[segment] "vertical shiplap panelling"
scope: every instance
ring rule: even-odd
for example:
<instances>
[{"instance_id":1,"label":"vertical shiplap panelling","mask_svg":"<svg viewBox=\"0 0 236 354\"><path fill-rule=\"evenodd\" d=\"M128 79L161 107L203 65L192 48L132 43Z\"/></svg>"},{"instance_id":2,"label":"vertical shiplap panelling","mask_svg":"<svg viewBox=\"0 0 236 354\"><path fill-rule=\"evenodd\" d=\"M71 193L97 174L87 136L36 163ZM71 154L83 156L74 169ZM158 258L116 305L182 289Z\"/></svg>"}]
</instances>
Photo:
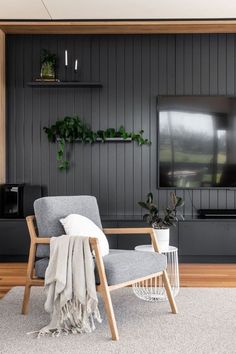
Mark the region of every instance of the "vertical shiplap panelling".
<instances>
[{"instance_id":1,"label":"vertical shiplap panelling","mask_svg":"<svg viewBox=\"0 0 236 354\"><path fill-rule=\"evenodd\" d=\"M210 208L210 190L206 190L208 189L204 190L201 190L201 199L200 197L201 204L201 208L204 209Z\"/></svg>"},{"instance_id":2,"label":"vertical shiplap panelling","mask_svg":"<svg viewBox=\"0 0 236 354\"><path fill-rule=\"evenodd\" d=\"M193 95L200 95L201 91L201 35L194 35L192 39L192 48L193 52L192 56L193 74L192 81L193 79L193 85L192 89L193 91Z\"/></svg>"},{"instance_id":3,"label":"vertical shiplap panelling","mask_svg":"<svg viewBox=\"0 0 236 354\"><path fill-rule=\"evenodd\" d=\"M58 166L56 158L57 148L57 144L55 143L53 144L49 144L49 162L50 160L49 167L49 182L48 191L50 195L57 195L59 190L58 185ZM50 126L59 118L58 115L58 89L54 89L49 91L49 126ZM56 39L51 41L50 46L52 53L57 53L57 55L59 55L58 50L58 39L56 38ZM63 66L62 62L60 62L60 66ZM57 70L58 71L59 64L58 62L57 69ZM58 77L60 77L59 73L57 72ZM62 55L61 52L60 55Z\"/></svg>"},{"instance_id":4,"label":"vertical shiplap panelling","mask_svg":"<svg viewBox=\"0 0 236 354\"><path fill-rule=\"evenodd\" d=\"M97 197L98 201L100 198L99 186L100 184L100 144L92 144L92 152L91 171L92 179L91 194ZM92 38L91 49L91 81L100 81L100 76L99 72L100 64L99 55L100 41L99 37ZM91 100L92 114L92 128L96 131L100 129L100 116L99 112L100 112L99 106L100 98L100 90L92 90Z\"/></svg>"},{"instance_id":5,"label":"vertical shiplap panelling","mask_svg":"<svg viewBox=\"0 0 236 354\"><path fill-rule=\"evenodd\" d=\"M34 88L32 91L32 117L33 121L32 128L33 128L32 135L28 137L30 138L32 143L32 154L33 158L32 163L33 161L32 168L32 179L34 184L42 186L41 175L41 133L41 98L40 100L41 92L41 88ZM38 77L40 72L40 65L41 43L41 36L36 36L33 41L33 54L32 63L33 67L32 78Z\"/></svg>"},{"instance_id":6,"label":"vertical shiplap panelling","mask_svg":"<svg viewBox=\"0 0 236 354\"><path fill-rule=\"evenodd\" d=\"M32 158L33 160L32 151L32 140L26 137L31 137L32 133L32 126L33 122L32 109L33 111L32 102L32 88L28 87L25 83L32 80L32 37L33 36L29 35L24 37L24 77L25 84L24 107L25 107L24 114L25 118L24 131L24 146L25 156L24 173L24 177L25 183L32 184Z\"/></svg>"},{"instance_id":7,"label":"vertical shiplap panelling","mask_svg":"<svg viewBox=\"0 0 236 354\"><path fill-rule=\"evenodd\" d=\"M58 45L59 63L60 61L59 70L59 74L60 80L67 80L67 78L69 74L69 68L65 68L65 61L64 54L66 49L68 52L68 62L70 62L71 58L69 57L70 53L69 48L67 48L67 43L66 36L62 36L60 40L58 41ZM67 93L67 89L63 88L59 88L61 89L58 89L58 117L55 117L55 120L64 118L66 115L70 115L70 110L67 109L66 101ZM58 189L57 193L61 195L66 195L67 191L67 171L63 172L58 170ZM69 148L67 143L66 148L66 155L67 157L68 153ZM73 160L72 163L73 165Z\"/></svg>"},{"instance_id":8,"label":"vertical shiplap panelling","mask_svg":"<svg viewBox=\"0 0 236 354\"><path fill-rule=\"evenodd\" d=\"M116 73L117 77L116 96L116 104L117 128L125 125L126 129L128 129L125 123L125 110L126 100L128 101L129 97L126 96L125 77L126 73L125 62L125 56L126 50L124 37L119 37L117 40L117 60ZM117 215L125 215L125 209L124 211L125 201L125 179L129 172L125 168L125 144L121 144L117 143L116 150L116 160L117 182L116 186L117 200L117 206L116 204L117 211Z\"/></svg>"},{"instance_id":9,"label":"vertical shiplap panelling","mask_svg":"<svg viewBox=\"0 0 236 354\"><path fill-rule=\"evenodd\" d=\"M176 64L175 66L176 60L176 47L175 43L176 41L176 37L171 35L170 34L167 38L167 89L168 95L175 95L176 87ZM150 76L153 74L151 73L150 72L151 75Z\"/></svg>"},{"instance_id":10,"label":"vertical shiplap panelling","mask_svg":"<svg viewBox=\"0 0 236 354\"><path fill-rule=\"evenodd\" d=\"M150 73L151 77L150 78L150 111L150 139L152 143L150 147L150 176L151 182L150 190L154 193L155 199L158 199L157 181L158 171L158 155L157 157L158 151L158 142L157 135L158 137L157 124L158 124L157 119L157 106L158 84L158 38L155 36L151 36L150 41Z\"/></svg>"},{"instance_id":11,"label":"vertical shiplap panelling","mask_svg":"<svg viewBox=\"0 0 236 354\"><path fill-rule=\"evenodd\" d=\"M193 50L192 39L192 35L186 35L184 41L184 64L185 62L184 69L184 95L192 95L193 89Z\"/></svg>"},{"instance_id":12,"label":"vertical shiplap panelling","mask_svg":"<svg viewBox=\"0 0 236 354\"><path fill-rule=\"evenodd\" d=\"M109 79L108 70L108 37L101 37L100 42L100 51L99 55L100 69L100 79L103 84L103 88L100 91L100 110L99 114L100 118L100 129L106 129L108 126L108 109L107 105L108 99L108 77ZM101 213L104 215L109 215L108 206L108 185L107 181L108 175L108 144L101 144L100 147L100 186L99 191L100 189L100 194L99 205L101 209Z\"/></svg>"},{"instance_id":13,"label":"vertical shiplap panelling","mask_svg":"<svg viewBox=\"0 0 236 354\"><path fill-rule=\"evenodd\" d=\"M159 39L159 52L158 71L158 82L159 90L158 94L161 95L167 95L168 93L168 87L167 82L168 84L167 77L167 40L168 36L166 35L161 35Z\"/></svg>"},{"instance_id":14,"label":"vertical shiplap panelling","mask_svg":"<svg viewBox=\"0 0 236 354\"><path fill-rule=\"evenodd\" d=\"M235 88L235 34L207 35L107 36L8 36L7 41L8 68L7 72L8 88L8 169L7 173L9 182L26 182L43 185L48 191L50 195L91 193L97 195L102 215L142 215L137 203L151 189L157 197L156 178L157 162L156 95L209 95L234 95ZM42 132L43 125L51 124L66 115L78 114L87 123L92 125L94 129L120 126L124 123L127 130L139 131L142 127L153 142L151 147L144 146L140 148L135 143L125 144L95 144L91 147L77 143L67 151L71 153L71 170L66 173L58 171L56 160L56 144L48 144L46 135ZM58 74L61 80L67 79L74 80L74 59L78 57L80 71L79 80L101 80L103 88L99 90L93 89L50 89L29 88L24 84L32 78L39 76L40 66L40 52L43 47L59 54L59 67ZM235 192L230 190L195 190L177 192L186 199L185 214L196 215L196 209L205 207L232 208L235 204ZM159 194L160 207L166 207L170 190L162 190ZM68 49L70 65L66 74L64 66L64 49Z\"/></svg>"},{"instance_id":15,"label":"vertical shiplap panelling","mask_svg":"<svg viewBox=\"0 0 236 354\"><path fill-rule=\"evenodd\" d=\"M133 131L134 121L135 117L133 115L133 38L128 36L125 40L124 63L125 67L124 70L124 98L125 102L124 109L124 116L125 128L129 131ZM134 204L136 203L134 191L133 186L133 177L134 179L133 170L133 161L134 143L128 143L124 145L124 153L123 157L124 161L124 200L123 198L124 206L122 209L125 215L129 215L132 216L134 212ZM117 75L120 73L117 71ZM118 112L118 106L117 109ZM118 210L119 213L119 207Z\"/></svg>"},{"instance_id":16,"label":"vertical shiplap panelling","mask_svg":"<svg viewBox=\"0 0 236 354\"><path fill-rule=\"evenodd\" d=\"M186 216L189 215L187 216L192 216L193 210L192 210L193 208L192 204L193 196L193 191L189 189L185 190L184 191L183 196L185 203L184 208L184 212Z\"/></svg>"},{"instance_id":17,"label":"vertical shiplap panelling","mask_svg":"<svg viewBox=\"0 0 236 354\"><path fill-rule=\"evenodd\" d=\"M180 35L176 36L176 62L175 64L176 68L175 72L176 70L176 95L180 95L184 94L184 49L184 35ZM160 54L159 57L160 59Z\"/></svg>"},{"instance_id":18,"label":"vertical shiplap panelling","mask_svg":"<svg viewBox=\"0 0 236 354\"><path fill-rule=\"evenodd\" d=\"M203 95L209 95L210 93L210 70L209 72L210 66L210 42L209 35L207 34L201 36L201 76L200 74L201 82L201 90L200 94Z\"/></svg>"},{"instance_id":19,"label":"vertical shiplap panelling","mask_svg":"<svg viewBox=\"0 0 236 354\"><path fill-rule=\"evenodd\" d=\"M233 35L233 39L234 55L234 73L233 77L234 83L234 96L236 93L236 39L235 35ZM236 198L236 193L235 196Z\"/></svg>"},{"instance_id":20,"label":"vertical shiplap panelling","mask_svg":"<svg viewBox=\"0 0 236 354\"><path fill-rule=\"evenodd\" d=\"M141 48L142 44L141 40L141 36L134 36L133 55L133 102L134 120L133 127L135 132L141 130L142 120L141 114L142 110L142 102L141 98L142 90L141 92L142 82L142 64L141 60L142 56L142 52ZM141 215L141 208L137 207L136 201L140 201L142 198L142 193L141 189L142 181L142 175L140 166L142 166L142 154L141 149L134 145L133 165L134 175L133 183L134 197L134 211L136 215Z\"/></svg>"},{"instance_id":21,"label":"vertical shiplap panelling","mask_svg":"<svg viewBox=\"0 0 236 354\"><path fill-rule=\"evenodd\" d=\"M235 203L234 196L235 192L232 190L227 190L226 193L226 208L231 209L235 208Z\"/></svg>"},{"instance_id":22,"label":"vertical shiplap panelling","mask_svg":"<svg viewBox=\"0 0 236 354\"><path fill-rule=\"evenodd\" d=\"M83 146L80 142L73 145L74 155L73 167L74 171L74 193L77 195L83 194L83 163L84 159ZM78 66L79 70L77 75L79 80L82 80L82 76L85 64L82 59L83 59L83 49L82 38L75 36L73 39L74 54L77 59L78 57ZM80 117L82 121L84 118L83 113L84 93L84 89L74 88L74 107L76 115Z\"/></svg>"},{"instance_id":23,"label":"vertical shiplap panelling","mask_svg":"<svg viewBox=\"0 0 236 354\"><path fill-rule=\"evenodd\" d=\"M92 182L92 148L90 144L80 144L83 150L83 165L81 165L83 172L83 194L87 195L91 194ZM91 37L84 37L83 42L82 61L83 65L82 76L84 81L91 81ZM83 121L91 127L92 121L92 113L91 100L92 88L85 88L80 91L83 95L83 111L82 115L83 117Z\"/></svg>"},{"instance_id":24,"label":"vertical shiplap panelling","mask_svg":"<svg viewBox=\"0 0 236 354\"><path fill-rule=\"evenodd\" d=\"M235 67L234 69L235 61L235 50L234 46L235 36L234 34L227 34L226 41L226 47L227 45L226 53L226 87L227 95L229 96L233 96L235 91L235 84L234 80L235 72L234 74Z\"/></svg>"},{"instance_id":25,"label":"vertical shiplap panelling","mask_svg":"<svg viewBox=\"0 0 236 354\"><path fill-rule=\"evenodd\" d=\"M49 116L50 112L50 88L46 88L40 91L41 102L41 106L40 125L40 130L41 152L41 162L40 160L41 168L41 177L42 185L46 187L49 194L50 194L49 175L49 166L50 162L49 158L50 156L49 147L49 143L46 135L42 128L49 126L50 118ZM42 48L51 51L51 45L53 41L53 38L46 36L42 36L41 42Z\"/></svg>"},{"instance_id":26,"label":"vertical shiplap panelling","mask_svg":"<svg viewBox=\"0 0 236 354\"><path fill-rule=\"evenodd\" d=\"M71 38L67 36L66 35L65 46L65 47L68 51L68 59L69 59L67 72L68 80L72 80L73 81L77 79L78 73L75 73L74 69L75 55L73 41L73 37ZM66 144L68 145L67 150L68 155L72 164L71 168L66 172L66 194L68 195L72 195L75 193L74 190L74 157L74 153L73 155L74 150L73 146L70 144ZM74 116L75 114L74 94L76 89L70 88L66 90L65 99L65 104L66 110L70 116Z\"/></svg>"},{"instance_id":27,"label":"vertical shiplap panelling","mask_svg":"<svg viewBox=\"0 0 236 354\"><path fill-rule=\"evenodd\" d=\"M141 76L142 84L142 88L141 92L142 98L141 106L142 108L141 127L144 131L146 136L149 137L150 119L150 36L142 36L142 48L141 52L142 68L142 78ZM142 198L144 199L146 195L150 190L150 171L149 167L150 163L150 148L148 145L144 145L141 147L142 159L142 165L140 166L142 175L142 183L141 187L142 191ZM139 148L136 143L135 148Z\"/></svg>"},{"instance_id":28,"label":"vertical shiplap panelling","mask_svg":"<svg viewBox=\"0 0 236 354\"><path fill-rule=\"evenodd\" d=\"M209 207L211 208L215 208L218 204L218 190L213 190L215 189L211 190L210 189L209 196Z\"/></svg>"},{"instance_id":29,"label":"vertical shiplap panelling","mask_svg":"<svg viewBox=\"0 0 236 354\"><path fill-rule=\"evenodd\" d=\"M193 190L192 197L192 215L195 216L197 215L197 210L201 208L201 191L199 190Z\"/></svg>"},{"instance_id":30,"label":"vertical shiplap panelling","mask_svg":"<svg viewBox=\"0 0 236 354\"><path fill-rule=\"evenodd\" d=\"M209 80L210 84L210 95L217 95L218 93L218 57L217 53L218 47L218 35L214 34L211 34L210 37L210 44L209 42L210 48L210 68L209 66L210 74Z\"/></svg>"},{"instance_id":31,"label":"vertical shiplap panelling","mask_svg":"<svg viewBox=\"0 0 236 354\"><path fill-rule=\"evenodd\" d=\"M218 190L218 202L217 207L221 209L223 209L227 208L227 194L225 190Z\"/></svg>"},{"instance_id":32,"label":"vertical shiplap panelling","mask_svg":"<svg viewBox=\"0 0 236 354\"><path fill-rule=\"evenodd\" d=\"M226 95L226 35L220 35L218 41L218 94L221 95Z\"/></svg>"},{"instance_id":33,"label":"vertical shiplap panelling","mask_svg":"<svg viewBox=\"0 0 236 354\"><path fill-rule=\"evenodd\" d=\"M17 107L16 116L16 123L15 127L16 131L16 177L17 175L16 183L20 183L20 181L24 180L25 153L24 144L24 128L25 122L24 92L25 94L24 87L24 37L21 37L16 43L16 50L17 56L15 76L16 74L16 90L15 103ZM21 119L18 118L21 117Z\"/></svg>"},{"instance_id":34,"label":"vertical shiplap panelling","mask_svg":"<svg viewBox=\"0 0 236 354\"><path fill-rule=\"evenodd\" d=\"M108 126L116 128L117 122L117 118L116 114L117 110L117 103L116 99L117 89L116 85L117 75L116 67L117 55L117 41L115 41L111 38L109 38L108 45L108 103ZM108 186L108 209L109 215L114 215L115 217L117 211L116 209L117 189L116 191L117 179L117 168L116 164L117 148L116 144L108 144L108 172L107 181L109 181Z\"/></svg>"},{"instance_id":35,"label":"vertical shiplap panelling","mask_svg":"<svg viewBox=\"0 0 236 354\"><path fill-rule=\"evenodd\" d=\"M14 36L10 36L11 40L6 42L7 56L7 65L6 67L7 71L6 76L7 92L7 98L11 103L6 105L6 112L7 116L6 123L7 135L8 139L6 140L7 146L7 151L6 149L7 157L7 162L6 181L9 183L13 183L16 179L16 147L17 149L16 140L16 132L15 128L16 112L15 92L16 88L15 81L16 76L15 75L15 68L16 70L15 59L16 55L15 50L15 46L16 42Z\"/></svg>"}]
</instances>

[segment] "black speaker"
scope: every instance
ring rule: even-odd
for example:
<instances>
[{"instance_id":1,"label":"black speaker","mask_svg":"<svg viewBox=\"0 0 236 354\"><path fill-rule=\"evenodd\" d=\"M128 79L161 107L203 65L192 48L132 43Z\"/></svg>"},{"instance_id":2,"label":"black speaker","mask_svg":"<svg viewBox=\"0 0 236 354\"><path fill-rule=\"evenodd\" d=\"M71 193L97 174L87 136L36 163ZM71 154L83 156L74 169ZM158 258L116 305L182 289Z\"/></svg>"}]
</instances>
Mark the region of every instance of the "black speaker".
<instances>
[{"instance_id":1,"label":"black speaker","mask_svg":"<svg viewBox=\"0 0 236 354\"><path fill-rule=\"evenodd\" d=\"M1 186L0 213L0 217L5 218L23 218L29 215L33 215L34 211L33 207L34 201L42 196L42 189L40 186L23 184L5 184Z\"/></svg>"},{"instance_id":2,"label":"black speaker","mask_svg":"<svg viewBox=\"0 0 236 354\"><path fill-rule=\"evenodd\" d=\"M30 215L34 215L34 210L33 205L35 200L42 197L42 190L41 186L31 185L26 185L28 184L24 185L23 196L23 217L29 216Z\"/></svg>"},{"instance_id":3,"label":"black speaker","mask_svg":"<svg viewBox=\"0 0 236 354\"><path fill-rule=\"evenodd\" d=\"M1 186L1 216L5 218L19 218L23 217L23 191L24 185L22 184L5 184Z\"/></svg>"}]
</instances>

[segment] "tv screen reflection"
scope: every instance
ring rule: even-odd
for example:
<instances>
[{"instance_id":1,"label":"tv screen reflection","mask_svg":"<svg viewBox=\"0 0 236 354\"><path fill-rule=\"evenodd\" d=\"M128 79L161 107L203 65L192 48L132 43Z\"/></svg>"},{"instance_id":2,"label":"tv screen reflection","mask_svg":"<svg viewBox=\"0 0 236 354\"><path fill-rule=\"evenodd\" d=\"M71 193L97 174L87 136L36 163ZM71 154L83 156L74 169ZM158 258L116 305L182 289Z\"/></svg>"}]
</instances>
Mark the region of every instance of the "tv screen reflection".
<instances>
[{"instance_id":1,"label":"tv screen reflection","mask_svg":"<svg viewBox=\"0 0 236 354\"><path fill-rule=\"evenodd\" d=\"M227 98L205 97L168 97L159 99L159 187L181 188L185 188L232 187L236 187L236 104L234 99Z\"/></svg>"}]
</instances>

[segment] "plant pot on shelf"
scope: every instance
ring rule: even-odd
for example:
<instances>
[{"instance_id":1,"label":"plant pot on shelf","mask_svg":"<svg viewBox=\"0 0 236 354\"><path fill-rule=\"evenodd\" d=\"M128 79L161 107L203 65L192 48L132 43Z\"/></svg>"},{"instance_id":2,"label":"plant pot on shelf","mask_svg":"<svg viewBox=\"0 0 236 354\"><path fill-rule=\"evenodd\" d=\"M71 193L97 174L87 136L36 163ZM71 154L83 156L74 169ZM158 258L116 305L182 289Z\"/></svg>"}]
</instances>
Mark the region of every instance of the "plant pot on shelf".
<instances>
[{"instance_id":1,"label":"plant pot on shelf","mask_svg":"<svg viewBox=\"0 0 236 354\"><path fill-rule=\"evenodd\" d=\"M164 229L159 228L155 228L153 229L156 235L157 241L160 248L160 251L163 252L167 250L168 250L169 246L170 230L169 228L162 228Z\"/></svg>"},{"instance_id":2,"label":"plant pot on shelf","mask_svg":"<svg viewBox=\"0 0 236 354\"><path fill-rule=\"evenodd\" d=\"M42 80L55 80L56 77L55 72L55 67L53 63L48 62L44 62L43 64L42 62L40 76Z\"/></svg>"}]
</instances>

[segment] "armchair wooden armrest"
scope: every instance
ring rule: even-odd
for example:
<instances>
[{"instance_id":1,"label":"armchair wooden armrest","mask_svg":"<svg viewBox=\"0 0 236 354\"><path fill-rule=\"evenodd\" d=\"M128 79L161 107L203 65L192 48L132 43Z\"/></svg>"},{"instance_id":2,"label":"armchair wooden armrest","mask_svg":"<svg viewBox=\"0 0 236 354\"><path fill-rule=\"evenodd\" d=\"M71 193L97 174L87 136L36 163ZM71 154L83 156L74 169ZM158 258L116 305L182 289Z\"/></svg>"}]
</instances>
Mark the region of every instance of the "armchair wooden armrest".
<instances>
[{"instance_id":1,"label":"armchair wooden armrest","mask_svg":"<svg viewBox=\"0 0 236 354\"><path fill-rule=\"evenodd\" d=\"M38 237L34 239L34 242L37 244L50 244L50 238L48 237Z\"/></svg>"},{"instance_id":2,"label":"armchair wooden armrest","mask_svg":"<svg viewBox=\"0 0 236 354\"><path fill-rule=\"evenodd\" d=\"M150 234L152 232L152 228L143 228L139 227L141 228L105 228L103 229L104 233L108 235L109 234Z\"/></svg>"},{"instance_id":3,"label":"armchair wooden armrest","mask_svg":"<svg viewBox=\"0 0 236 354\"><path fill-rule=\"evenodd\" d=\"M144 228L140 227L138 228L105 228L103 229L104 233L108 235L115 234L149 234L151 238L152 244L155 251L156 252L160 253L160 249L158 243L155 232L154 232L153 228L149 227Z\"/></svg>"}]
</instances>

